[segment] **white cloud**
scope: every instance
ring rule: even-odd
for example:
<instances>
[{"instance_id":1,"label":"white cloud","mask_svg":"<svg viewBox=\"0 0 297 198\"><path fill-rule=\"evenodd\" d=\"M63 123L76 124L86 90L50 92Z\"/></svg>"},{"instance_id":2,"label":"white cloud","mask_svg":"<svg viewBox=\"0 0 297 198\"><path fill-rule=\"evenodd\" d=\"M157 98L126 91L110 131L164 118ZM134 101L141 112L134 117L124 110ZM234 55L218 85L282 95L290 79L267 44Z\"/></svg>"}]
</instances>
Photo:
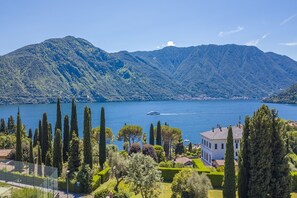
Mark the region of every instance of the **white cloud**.
<instances>
[{"instance_id":1,"label":"white cloud","mask_svg":"<svg viewBox=\"0 0 297 198\"><path fill-rule=\"evenodd\" d=\"M286 43L280 43L280 45L291 46L297 46L297 42L290 42Z\"/></svg>"},{"instance_id":2,"label":"white cloud","mask_svg":"<svg viewBox=\"0 0 297 198\"><path fill-rule=\"evenodd\" d=\"M175 46L175 43L172 41L168 41L167 44L167 46Z\"/></svg>"},{"instance_id":3,"label":"white cloud","mask_svg":"<svg viewBox=\"0 0 297 198\"><path fill-rule=\"evenodd\" d=\"M250 41L245 44L245 45L250 46L257 46L261 40L265 39L266 38L271 34L269 33L265 34L262 36L262 37L255 40Z\"/></svg>"},{"instance_id":4,"label":"white cloud","mask_svg":"<svg viewBox=\"0 0 297 198\"><path fill-rule=\"evenodd\" d=\"M296 14L293 15L283 20L280 24L281 25L283 25L287 23L293 19L297 16Z\"/></svg>"},{"instance_id":5,"label":"white cloud","mask_svg":"<svg viewBox=\"0 0 297 198\"><path fill-rule=\"evenodd\" d=\"M244 27L240 26L236 27L238 28L228 31L223 32L225 31L218 32L220 33L218 35L221 37L225 37L223 36L229 35L240 32L244 30Z\"/></svg>"}]
</instances>

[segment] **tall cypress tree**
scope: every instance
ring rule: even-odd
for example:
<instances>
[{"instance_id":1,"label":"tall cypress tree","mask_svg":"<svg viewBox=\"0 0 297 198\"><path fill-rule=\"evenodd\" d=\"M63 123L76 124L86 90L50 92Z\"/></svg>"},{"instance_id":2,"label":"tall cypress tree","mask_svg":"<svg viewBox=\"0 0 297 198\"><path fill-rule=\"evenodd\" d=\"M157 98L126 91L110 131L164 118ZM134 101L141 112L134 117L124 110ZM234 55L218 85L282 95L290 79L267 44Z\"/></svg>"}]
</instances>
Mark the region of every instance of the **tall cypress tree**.
<instances>
[{"instance_id":1,"label":"tall cypress tree","mask_svg":"<svg viewBox=\"0 0 297 198\"><path fill-rule=\"evenodd\" d=\"M21 136L22 130L22 124L20 115L20 111L18 108L17 119L17 125L16 142L16 149L15 160L18 161L22 161L23 159L22 141L22 134ZM20 166L19 168L21 168Z\"/></svg>"},{"instance_id":2,"label":"tall cypress tree","mask_svg":"<svg viewBox=\"0 0 297 198\"><path fill-rule=\"evenodd\" d=\"M72 135L71 145L70 143L70 149L68 165L69 170L71 175L73 175L74 172L79 170L79 168L81 165L81 159L79 145L79 139L74 132Z\"/></svg>"},{"instance_id":3,"label":"tall cypress tree","mask_svg":"<svg viewBox=\"0 0 297 198\"><path fill-rule=\"evenodd\" d=\"M34 163L33 148L33 143L31 138L30 143L29 158L29 164L30 162L29 167L29 172L30 174L34 172Z\"/></svg>"},{"instance_id":4,"label":"tall cypress tree","mask_svg":"<svg viewBox=\"0 0 297 198\"><path fill-rule=\"evenodd\" d=\"M55 131L57 131L57 129L58 129L62 130L62 117L60 103L60 98L58 98L57 101L57 111L56 120Z\"/></svg>"},{"instance_id":5,"label":"tall cypress tree","mask_svg":"<svg viewBox=\"0 0 297 198\"><path fill-rule=\"evenodd\" d=\"M42 123L42 140L41 144L42 148L41 147L42 155L42 162L46 163L45 162L45 160L46 154L49 149L49 127L48 123L47 114L45 113L43 114Z\"/></svg>"},{"instance_id":6,"label":"tall cypress tree","mask_svg":"<svg viewBox=\"0 0 297 198\"><path fill-rule=\"evenodd\" d=\"M99 163L102 170L103 168L103 166L106 160L106 141L105 124L105 112L103 106L101 109L100 130L100 134L99 147Z\"/></svg>"},{"instance_id":7,"label":"tall cypress tree","mask_svg":"<svg viewBox=\"0 0 297 198\"><path fill-rule=\"evenodd\" d=\"M272 116L272 137L271 146L272 152L271 173L271 179L270 188L271 192L269 193L272 198L289 198L290 196L290 177L289 166L288 161L286 157L286 150L282 136L282 132L280 124L278 119L276 110L274 108L271 112Z\"/></svg>"},{"instance_id":8,"label":"tall cypress tree","mask_svg":"<svg viewBox=\"0 0 297 198\"><path fill-rule=\"evenodd\" d=\"M7 134L7 130L5 120L2 118L0 122L0 132Z\"/></svg>"},{"instance_id":9,"label":"tall cypress tree","mask_svg":"<svg viewBox=\"0 0 297 198\"><path fill-rule=\"evenodd\" d=\"M90 118L90 112L88 107L85 107L84 112L84 129L83 133L84 137L83 136L84 154L84 163L89 165L92 170L93 165L92 154L91 136L91 128L90 123L91 125Z\"/></svg>"},{"instance_id":10,"label":"tall cypress tree","mask_svg":"<svg viewBox=\"0 0 297 198\"><path fill-rule=\"evenodd\" d=\"M249 143L248 147L250 152L248 157L249 159L249 174L250 176L248 188L249 188L248 197L266 197L270 193L271 171L272 154L271 149L271 135L272 117L271 113L269 109L266 105L263 105L255 112L253 116L250 120L250 128Z\"/></svg>"},{"instance_id":11,"label":"tall cypress tree","mask_svg":"<svg viewBox=\"0 0 297 198\"><path fill-rule=\"evenodd\" d=\"M52 172L51 169L52 171L51 167L53 166L53 160L52 153L51 151L47 151L45 159L44 175L46 176L50 176Z\"/></svg>"},{"instance_id":12,"label":"tall cypress tree","mask_svg":"<svg viewBox=\"0 0 297 198\"><path fill-rule=\"evenodd\" d=\"M161 147L162 143L161 128L161 124L160 121L158 121L157 126L156 141L156 145L160 145Z\"/></svg>"},{"instance_id":13,"label":"tall cypress tree","mask_svg":"<svg viewBox=\"0 0 297 198\"><path fill-rule=\"evenodd\" d=\"M155 142L154 138L155 140L154 135L154 130L153 125L151 122L150 129L150 138L149 143L152 145L154 145L154 140Z\"/></svg>"},{"instance_id":14,"label":"tall cypress tree","mask_svg":"<svg viewBox=\"0 0 297 198\"><path fill-rule=\"evenodd\" d=\"M37 172L38 170L38 175L41 176L42 176L42 154L41 147L38 143L38 168Z\"/></svg>"},{"instance_id":15,"label":"tall cypress tree","mask_svg":"<svg viewBox=\"0 0 297 198\"><path fill-rule=\"evenodd\" d=\"M70 138L69 123L69 119L67 114L64 118L64 129L63 146L63 160L64 162L68 161L69 155Z\"/></svg>"},{"instance_id":16,"label":"tall cypress tree","mask_svg":"<svg viewBox=\"0 0 297 198\"><path fill-rule=\"evenodd\" d=\"M224 178L223 197L226 198L235 198L236 196L236 183L235 172L234 155L234 151L233 136L232 127L230 126L228 130L228 133L226 146L225 159Z\"/></svg>"},{"instance_id":17,"label":"tall cypress tree","mask_svg":"<svg viewBox=\"0 0 297 198\"><path fill-rule=\"evenodd\" d=\"M72 106L71 117L70 132L70 138L72 138L72 135L74 131L76 135L78 137L79 137L78 130L77 114L76 105L75 98L73 98L72 101Z\"/></svg>"},{"instance_id":18,"label":"tall cypress tree","mask_svg":"<svg viewBox=\"0 0 297 198\"><path fill-rule=\"evenodd\" d=\"M43 121L39 120L39 126L38 124L39 134L38 138L39 140L39 145L42 145L43 143L43 133L42 122Z\"/></svg>"},{"instance_id":19,"label":"tall cypress tree","mask_svg":"<svg viewBox=\"0 0 297 198\"><path fill-rule=\"evenodd\" d=\"M30 127L28 134L28 138L31 139L32 139L33 135L32 133L32 129Z\"/></svg>"},{"instance_id":20,"label":"tall cypress tree","mask_svg":"<svg viewBox=\"0 0 297 198\"><path fill-rule=\"evenodd\" d=\"M37 128L36 128L34 133L33 140L33 144L34 148L38 143L39 139L39 132Z\"/></svg>"},{"instance_id":21,"label":"tall cypress tree","mask_svg":"<svg viewBox=\"0 0 297 198\"><path fill-rule=\"evenodd\" d=\"M58 176L59 178L61 175L63 166L62 161L62 136L60 128L59 130L58 128L55 134L54 143L54 147L53 162L53 166L57 168Z\"/></svg>"},{"instance_id":22,"label":"tall cypress tree","mask_svg":"<svg viewBox=\"0 0 297 198\"><path fill-rule=\"evenodd\" d=\"M239 169L238 176L238 194L239 198L248 198L248 186L250 177L249 174L249 152L249 146L248 148L249 143L248 136L249 138L250 131L249 127L250 123L250 118L247 116L246 115L243 131L240 148L240 152L238 160L238 165Z\"/></svg>"}]
</instances>

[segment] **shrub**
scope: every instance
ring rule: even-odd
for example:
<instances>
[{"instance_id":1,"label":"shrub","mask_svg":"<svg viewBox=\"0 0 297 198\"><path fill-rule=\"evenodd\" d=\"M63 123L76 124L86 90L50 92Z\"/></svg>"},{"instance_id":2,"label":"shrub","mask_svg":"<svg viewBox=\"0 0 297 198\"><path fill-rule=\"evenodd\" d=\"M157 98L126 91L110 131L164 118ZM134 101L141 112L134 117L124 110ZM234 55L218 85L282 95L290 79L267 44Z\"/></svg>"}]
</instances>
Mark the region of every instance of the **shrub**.
<instances>
[{"instance_id":1,"label":"shrub","mask_svg":"<svg viewBox=\"0 0 297 198\"><path fill-rule=\"evenodd\" d=\"M78 185L77 187L76 180L70 180L68 184L68 188L69 192L76 193L80 193L80 189ZM67 181L64 179L58 179L58 189L61 190L65 190L63 191L67 190Z\"/></svg>"},{"instance_id":2,"label":"shrub","mask_svg":"<svg viewBox=\"0 0 297 198\"><path fill-rule=\"evenodd\" d=\"M23 197L30 198L47 197L52 197L52 194L47 192L41 191L40 189L32 188L21 188L19 189L13 189L11 195L11 197L16 198L25 198Z\"/></svg>"},{"instance_id":3,"label":"shrub","mask_svg":"<svg viewBox=\"0 0 297 198\"><path fill-rule=\"evenodd\" d=\"M212 173L208 173L207 175L210 180L213 187L214 188L222 188L223 186L224 172L210 172Z\"/></svg>"},{"instance_id":4,"label":"shrub","mask_svg":"<svg viewBox=\"0 0 297 198\"><path fill-rule=\"evenodd\" d=\"M94 194L94 198L104 198L110 195L110 191L108 189L104 189L102 190L101 190L97 192Z\"/></svg>"},{"instance_id":5,"label":"shrub","mask_svg":"<svg viewBox=\"0 0 297 198\"><path fill-rule=\"evenodd\" d=\"M169 161L165 162L163 161L159 163L159 167L163 167L172 168L174 167L173 161Z\"/></svg>"},{"instance_id":6,"label":"shrub","mask_svg":"<svg viewBox=\"0 0 297 198\"><path fill-rule=\"evenodd\" d=\"M167 168L159 167L160 172L161 170L161 175L163 179L163 181L168 182L172 182L175 175L176 174L180 172L182 170L186 168ZM198 172L199 173L210 173L209 169L192 169Z\"/></svg>"},{"instance_id":7,"label":"shrub","mask_svg":"<svg viewBox=\"0 0 297 198\"><path fill-rule=\"evenodd\" d=\"M292 191L296 192L297 190L297 172L291 172L290 176L291 174L291 187Z\"/></svg>"},{"instance_id":8,"label":"shrub","mask_svg":"<svg viewBox=\"0 0 297 198\"><path fill-rule=\"evenodd\" d=\"M175 163L174 166L176 168L184 168L186 166L184 164L180 163Z\"/></svg>"},{"instance_id":9,"label":"shrub","mask_svg":"<svg viewBox=\"0 0 297 198\"><path fill-rule=\"evenodd\" d=\"M110 167L108 167L106 168L98 173L98 174L101 178L101 184L102 184L109 180L109 176L110 172L109 174L110 170Z\"/></svg>"},{"instance_id":10,"label":"shrub","mask_svg":"<svg viewBox=\"0 0 297 198\"><path fill-rule=\"evenodd\" d=\"M130 156L132 153L136 153L141 152L141 148L139 143L133 143L131 146L129 153Z\"/></svg>"},{"instance_id":11,"label":"shrub","mask_svg":"<svg viewBox=\"0 0 297 198\"><path fill-rule=\"evenodd\" d=\"M148 144L144 144L142 149L142 153L145 155L147 155L151 157L156 161L157 161L157 156L156 152L153 147L152 145Z\"/></svg>"},{"instance_id":12,"label":"shrub","mask_svg":"<svg viewBox=\"0 0 297 198\"><path fill-rule=\"evenodd\" d=\"M92 183L92 191L96 190L101 184L101 176L97 174L93 176Z\"/></svg>"},{"instance_id":13,"label":"shrub","mask_svg":"<svg viewBox=\"0 0 297 198\"><path fill-rule=\"evenodd\" d=\"M153 146L153 147L156 152L157 158L157 162L159 162L159 163L163 161L165 161L166 157L165 159L165 153L163 147L159 145L157 145Z\"/></svg>"},{"instance_id":14,"label":"shrub","mask_svg":"<svg viewBox=\"0 0 297 198\"><path fill-rule=\"evenodd\" d=\"M80 192L86 193L90 193L92 190L92 181L93 175L92 177L92 172L88 164L83 164L82 168L78 173L77 177L77 181L80 182Z\"/></svg>"},{"instance_id":15,"label":"shrub","mask_svg":"<svg viewBox=\"0 0 297 198\"><path fill-rule=\"evenodd\" d=\"M206 169L206 167L202 161L200 160L202 159L193 159L192 162L193 160L193 164L194 168L202 169Z\"/></svg>"}]
</instances>

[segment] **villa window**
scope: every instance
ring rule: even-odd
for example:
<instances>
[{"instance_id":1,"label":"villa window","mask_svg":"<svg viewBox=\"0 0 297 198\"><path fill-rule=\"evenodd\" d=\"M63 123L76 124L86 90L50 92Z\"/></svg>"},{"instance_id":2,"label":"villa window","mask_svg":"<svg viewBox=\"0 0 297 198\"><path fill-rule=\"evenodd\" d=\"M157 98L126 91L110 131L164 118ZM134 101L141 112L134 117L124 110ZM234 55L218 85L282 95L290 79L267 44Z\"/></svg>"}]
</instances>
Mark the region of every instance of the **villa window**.
<instances>
[{"instance_id":1,"label":"villa window","mask_svg":"<svg viewBox=\"0 0 297 198\"><path fill-rule=\"evenodd\" d=\"M211 150L211 143L209 143L209 147Z\"/></svg>"},{"instance_id":2,"label":"villa window","mask_svg":"<svg viewBox=\"0 0 297 198\"><path fill-rule=\"evenodd\" d=\"M236 149L238 149L238 143L235 144Z\"/></svg>"},{"instance_id":3,"label":"villa window","mask_svg":"<svg viewBox=\"0 0 297 198\"><path fill-rule=\"evenodd\" d=\"M236 151L235 155L238 156L238 153Z\"/></svg>"},{"instance_id":4,"label":"villa window","mask_svg":"<svg viewBox=\"0 0 297 198\"><path fill-rule=\"evenodd\" d=\"M224 143L221 144L221 149L224 149Z\"/></svg>"},{"instance_id":5,"label":"villa window","mask_svg":"<svg viewBox=\"0 0 297 198\"><path fill-rule=\"evenodd\" d=\"M217 149L217 144L215 144L215 149Z\"/></svg>"}]
</instances>

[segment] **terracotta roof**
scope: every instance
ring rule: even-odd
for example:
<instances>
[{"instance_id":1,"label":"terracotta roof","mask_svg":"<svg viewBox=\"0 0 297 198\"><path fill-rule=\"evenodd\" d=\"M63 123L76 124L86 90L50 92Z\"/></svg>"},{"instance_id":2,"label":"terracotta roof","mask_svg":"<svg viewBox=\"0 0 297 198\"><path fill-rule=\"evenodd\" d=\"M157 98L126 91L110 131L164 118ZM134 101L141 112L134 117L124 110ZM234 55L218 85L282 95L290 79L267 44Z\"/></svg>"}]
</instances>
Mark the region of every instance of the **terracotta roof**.
<instances>
[{"instance_id":1,"label":"terracotta roof","mask_svg":"<svg viewBox=\"0 0 297 198\"><path fill-rule=\"evenodd\" d=\"M192 162L192 160L186 157L180 157L175 159L175 163L180 163L185 164L189 162Z\"/></svg>"},{"instance_id":2,"label":"terracotta roof","mask_svg":"<svg viewBox=\"0 0 297 198\"><path fill-rule=\"evenodd\" d=\"M0 157L7 157L10 153L12 150L13 149L0 149Z\"/></svg>"},{"instance_id":3,"label":"terracotta roof","mask_svg":"<svg viewBox=\"0 0 297 198\"><path fill-rule=\"evenodd\" d=\"M201 135L207 138L212 140L215 139L227 139L228 132L228 128L226 127L222 127L220 131L220 128L215 128L212 132L212 130L204 132L201 133ZM234 139L241 139L242 135L243 127L232 126L233 138Z\"/></svg>"}]
</instances>

